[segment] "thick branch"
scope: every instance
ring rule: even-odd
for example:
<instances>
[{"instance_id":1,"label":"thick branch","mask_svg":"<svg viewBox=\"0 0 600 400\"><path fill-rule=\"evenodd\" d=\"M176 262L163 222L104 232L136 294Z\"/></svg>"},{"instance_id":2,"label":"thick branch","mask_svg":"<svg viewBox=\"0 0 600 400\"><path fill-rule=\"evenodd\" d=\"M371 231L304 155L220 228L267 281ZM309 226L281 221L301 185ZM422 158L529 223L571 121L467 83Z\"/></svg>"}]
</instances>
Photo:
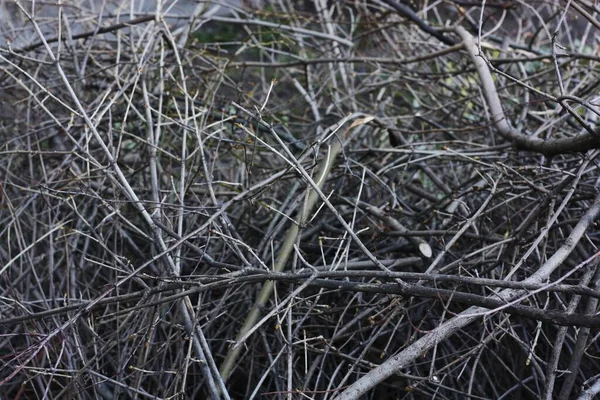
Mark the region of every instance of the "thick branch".
<instances>
[{"instance_id":1,"label":"thick branch","mask_svg":"<svg viewBox=\"0 0 600 400\"><path fill-rule=\"evenodd\" d=\"M483 92L487 103L490 109L492 121L498 132L503 138L511 142L519 149L534 151L549 156L568 153L579 152L585 152L591 149L600 148L600 135L596 136L588 133L586 133L570 138L564 138L549 140L526 136L511 127L507 120L490 71L488 66L484 59L478 53L478 48L472 35L460 26L456 28L457 34L462 37L465 48L468 52L476 68L481 80Z\"/></svg>"}]
</instances>

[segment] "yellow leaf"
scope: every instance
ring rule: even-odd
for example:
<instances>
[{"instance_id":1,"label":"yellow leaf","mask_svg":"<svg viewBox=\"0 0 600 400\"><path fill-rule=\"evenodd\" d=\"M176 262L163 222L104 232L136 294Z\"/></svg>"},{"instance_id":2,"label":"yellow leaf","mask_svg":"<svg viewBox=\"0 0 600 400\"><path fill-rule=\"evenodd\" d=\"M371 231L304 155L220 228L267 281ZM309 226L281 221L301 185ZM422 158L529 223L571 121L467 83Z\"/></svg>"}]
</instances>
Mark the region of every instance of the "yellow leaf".
<instances>
[{"instance_id":1,"label":"yellow leaf","mask_svg":"<svg viewBox=\"0 0 600 400\"><path fill-rule=\"evenodd\" d=\"M367 117L357 119L351 124L350 128L354 128L354 127L368 123L372 121L376 117L372 116L365 116Z\"/></svg>"}]
</instances>

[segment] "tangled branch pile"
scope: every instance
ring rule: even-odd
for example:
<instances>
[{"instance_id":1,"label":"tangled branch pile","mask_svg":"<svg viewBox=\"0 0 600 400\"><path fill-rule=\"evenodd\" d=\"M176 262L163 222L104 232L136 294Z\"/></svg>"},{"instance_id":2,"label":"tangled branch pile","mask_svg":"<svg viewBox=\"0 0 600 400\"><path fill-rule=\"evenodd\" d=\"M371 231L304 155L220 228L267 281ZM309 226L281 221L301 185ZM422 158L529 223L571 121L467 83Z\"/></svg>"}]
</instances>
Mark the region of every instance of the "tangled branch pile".
<instances>
[{"instance_id":1,"label":"tangled branch pile","mask_svg":"<svg viewBox=\"0 0 600 400\"><path fill-rule=\"evenodd\" d=\"M168 2L157 10L138 3L125 10L109 4L94 10L77 1L23 7L24 2L1 2L0 89L0 293L0 385L8 398L312 398L316 399L455 398L590 398L600 390L597 336L599 285L597 216L600 211L598 161L600 60L596 51L600 32L599 9L589 1L553 2L469 2L313 1L295 9L286 1L250 5Z\"/></svg>"}]
</instances>

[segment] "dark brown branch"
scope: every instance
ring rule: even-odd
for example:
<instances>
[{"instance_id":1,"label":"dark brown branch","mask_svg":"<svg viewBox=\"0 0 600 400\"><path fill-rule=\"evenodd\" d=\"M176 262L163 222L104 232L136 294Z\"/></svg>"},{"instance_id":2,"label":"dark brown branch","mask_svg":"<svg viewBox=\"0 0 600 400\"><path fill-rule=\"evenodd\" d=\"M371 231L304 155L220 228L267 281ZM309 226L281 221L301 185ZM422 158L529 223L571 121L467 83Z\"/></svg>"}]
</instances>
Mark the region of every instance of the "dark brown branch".
<instances>
[{"instance_id":1,"label":"dark brown branch","mask_svg":"<svg viewBox=\"0 0 600 400\"><path fill-rule=\"evenodd\" d=\"M95 30L73 35L72 38L74 40L83 39L102 34L111 32L130 26L141 24L155 19L155 15L147 15L127 21L104 27ZM18 54L28 52L44 45L44 41L39 41L22 48L13 50L13 52ZM47 43L53 43L58 42L61 38L57 36L44 40Z\"/></svg>"},{"instance_id":2,"label":"dark brown branch","mask_svg":"<svg viewBox=\"0 0 600 400\"><path fill-rule=\"evenodd\" d=\"M458 43L447 37L442 33L436 30L426 23L409 7L394 0L381 0L386 4L393 8L396 12L413 22L424 32L429 34L444 43L450 46L454 46Z\"/></svg>"}]
</instances>

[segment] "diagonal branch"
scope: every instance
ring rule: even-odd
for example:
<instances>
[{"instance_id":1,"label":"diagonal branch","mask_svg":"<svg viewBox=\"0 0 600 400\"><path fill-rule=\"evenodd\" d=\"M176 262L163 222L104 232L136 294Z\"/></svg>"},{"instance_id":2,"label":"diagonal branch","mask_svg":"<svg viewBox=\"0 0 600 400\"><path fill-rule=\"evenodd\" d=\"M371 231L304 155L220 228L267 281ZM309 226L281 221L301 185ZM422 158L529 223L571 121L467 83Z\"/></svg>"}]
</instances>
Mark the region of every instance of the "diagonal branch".
<instances>
[{"instance_id":1,"label":"diagonal branch","mask_svg":"<svg viewBox=\"0 0 600 400\"><path fill-rule=\"evenodd\" d=\"M396 373L442 341L448 338L463 328L489 314L489 310L479 307L471 307L419 339L365 375L341 393L335 400L346 400L357 399L387 378ZM553 271L564 261L584 235L590 225L600 214L600 195L597 195L593 204L574 228L562 247L540 267L538 271L523 282L530 283L539 283L548 278ZM523 290L507 289L496 294L493 298L509 301L527 293Z\"/></svg>"}]
</instances>

